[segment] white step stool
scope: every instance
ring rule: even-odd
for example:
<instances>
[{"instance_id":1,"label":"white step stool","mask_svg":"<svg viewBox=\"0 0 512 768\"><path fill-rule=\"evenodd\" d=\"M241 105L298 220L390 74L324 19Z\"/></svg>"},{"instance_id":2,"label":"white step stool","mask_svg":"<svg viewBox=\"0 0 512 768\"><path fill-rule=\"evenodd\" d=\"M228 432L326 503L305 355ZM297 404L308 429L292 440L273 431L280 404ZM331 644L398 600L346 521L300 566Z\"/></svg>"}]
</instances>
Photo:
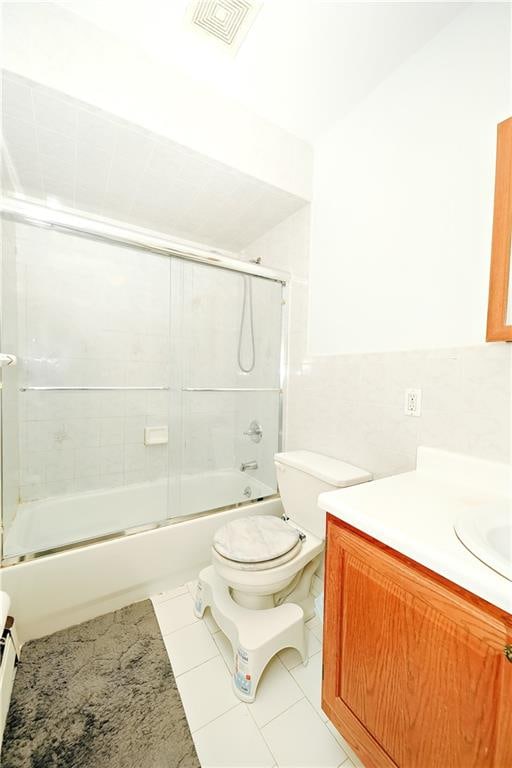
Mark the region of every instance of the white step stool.
<instances>
[{"instance_id":1,"label":"white step stool","mask_svg":"<svg viewBox=\"0 0 512 768\"><path fill-rule=\"evenodd\" d=\"M206 608L209 607L215 620L230 642L233 650L234 664L233 686L236 694L242 701L250 703L254 701L258 684L262 673L273 656L287 647L295 648L306 665L307 659L304 613L301 607L292 603L286 603L270 609L256 610L248 609L237 604L232 598L228 586L216 575L213 565L200 571L194 609L197 617L202 618Z\"/></svg>"}]
</instances>

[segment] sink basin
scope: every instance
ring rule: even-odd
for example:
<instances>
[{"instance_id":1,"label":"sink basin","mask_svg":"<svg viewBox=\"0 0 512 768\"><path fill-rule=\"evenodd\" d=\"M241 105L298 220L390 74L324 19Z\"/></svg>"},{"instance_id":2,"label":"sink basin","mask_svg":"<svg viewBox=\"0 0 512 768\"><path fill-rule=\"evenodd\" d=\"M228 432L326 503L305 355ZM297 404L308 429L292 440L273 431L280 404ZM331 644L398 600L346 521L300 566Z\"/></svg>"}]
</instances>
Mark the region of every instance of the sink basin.
<instances>
[{"instance_id":1,"label":"sink basin","mask_svg":"<svg viewBox=\"0 0 512 768\"><path fill-rule=\"evenodd\" d=\"M454 526L457 536L471 553L491 568L512 581L512 501L504 501L488 506L475 508L459 518Z\"/></svg>"}]
</instances>

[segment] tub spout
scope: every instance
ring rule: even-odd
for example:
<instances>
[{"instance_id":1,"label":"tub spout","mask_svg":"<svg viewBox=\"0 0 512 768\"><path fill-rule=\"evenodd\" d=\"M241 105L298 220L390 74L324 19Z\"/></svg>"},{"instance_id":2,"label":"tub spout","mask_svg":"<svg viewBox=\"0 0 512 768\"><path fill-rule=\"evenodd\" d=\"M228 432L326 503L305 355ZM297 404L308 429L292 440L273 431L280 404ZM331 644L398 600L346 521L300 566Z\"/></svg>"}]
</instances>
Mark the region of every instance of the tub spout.
<instances>
[{"instance_id":1,"label":"tub spout","mask_svg":"<svg viewBox=\"0 0 512 768\"><path fill-rule=\"evenodd\" d=\"M254 460L246 462L242 462L240 466L240 472L244 472L248 470L256 470L258 469L258 465L257 461Z\"/></svg>"}]
</instances>

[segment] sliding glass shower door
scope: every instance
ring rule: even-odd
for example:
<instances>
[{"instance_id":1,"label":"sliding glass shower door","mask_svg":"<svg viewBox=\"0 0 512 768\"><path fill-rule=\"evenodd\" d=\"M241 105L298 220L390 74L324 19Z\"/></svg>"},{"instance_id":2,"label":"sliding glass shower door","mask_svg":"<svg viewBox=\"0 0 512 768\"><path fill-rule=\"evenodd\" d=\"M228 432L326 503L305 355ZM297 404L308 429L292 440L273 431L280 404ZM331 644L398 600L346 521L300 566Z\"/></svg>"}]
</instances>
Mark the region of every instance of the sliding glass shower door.
<instances>
[{"instance_id":1,"label":"sliding glass shower door","mask_svg":"<svg viewBox=\"0 0 512 768\"><path fill-rule=\"evenodd\" d=\"M4 219L2 235L2 352L17 356L17 364L2 367L2 469L3 559L9 561L160 524L188 516L264 498L277 492L273 456L279 448L281 399L280 391L282 282L74 232Z\"/></svg>"},{"instance_id":2,"label":"sliding glass shower door","mask_svg":"<svg viewBox=\"0 0 512 768\"><path fill-rule=\"evenodd\" d=\"M24 555L99 537L166 519L171 504L170 493L180 490L169 461L168 435L179 437L171 430L170 361L170 262L167 257L51 229L5 221L3 244L3 307L2 330L4 349L17 355L17 366L3 369L4 557Z\"/></svg>"},{"instance_id":3,"label":"sliding glass shower door","mask_svg":"<svg viewBox=\"0 0 512 768\"><path fill-rule=\"evenodd\" d=\"M279 445L282 285L272 280L189 262L180 262L183 302L182 341L181 353L183 376L182 416L183 420L182 511L186 514L198 506L209 509L266 497L277 492L273 459Z\"/></svg>"}]
</instances>

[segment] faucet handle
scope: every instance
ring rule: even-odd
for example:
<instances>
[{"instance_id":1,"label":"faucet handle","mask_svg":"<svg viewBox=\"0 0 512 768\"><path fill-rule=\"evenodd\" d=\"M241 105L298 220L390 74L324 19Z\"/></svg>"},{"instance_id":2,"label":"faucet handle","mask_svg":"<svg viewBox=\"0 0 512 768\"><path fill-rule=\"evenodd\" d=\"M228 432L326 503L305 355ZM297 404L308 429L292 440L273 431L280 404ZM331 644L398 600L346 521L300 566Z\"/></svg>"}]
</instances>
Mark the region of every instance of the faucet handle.
<instances>
[{"instance_id":1,"label":"faucet handle","mask_svg":"<svg viewBox=\"0 0 512 768\"><path fill-rule=\"evenodd\" d=\"M249 430L244 432L243 434L250 437L253 442L258 443L260 442L263 436L263 430L260 424L254 419L249 426Z\"/></svg>"}]
</instances>

